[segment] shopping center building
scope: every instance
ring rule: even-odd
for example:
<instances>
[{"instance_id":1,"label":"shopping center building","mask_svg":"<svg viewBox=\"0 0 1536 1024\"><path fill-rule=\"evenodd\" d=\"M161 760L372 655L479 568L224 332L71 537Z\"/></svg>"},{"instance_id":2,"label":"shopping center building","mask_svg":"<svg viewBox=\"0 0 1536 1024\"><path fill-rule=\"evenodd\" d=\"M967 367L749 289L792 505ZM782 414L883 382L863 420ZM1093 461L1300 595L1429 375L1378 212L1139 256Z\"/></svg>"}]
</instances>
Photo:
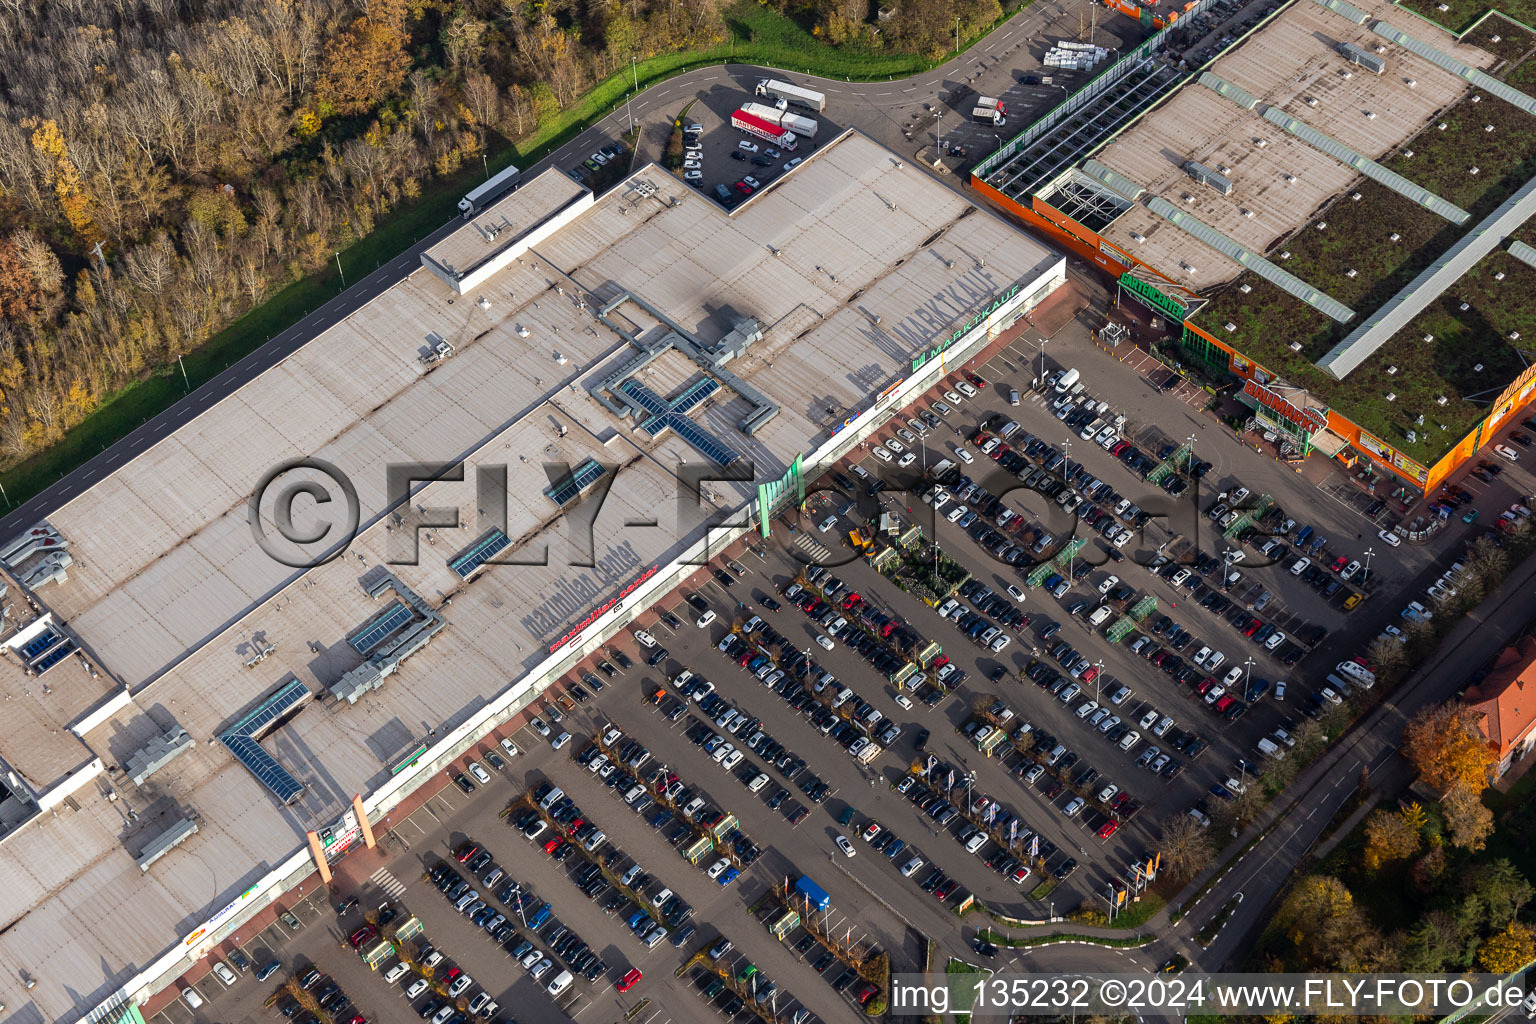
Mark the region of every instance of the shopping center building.
<instances>
[{"instance_id":1,"label":"shopping center building","mask_svg":"<svg viewBox=\"0 0 1536 1024\"><path fill-rule=\"evenodd\" d=\"M0 649L0 947L0 1004L40 1020L114 1020L174 979L290 887L344 853L393 808L761 519L922 391L958 368L1066 281L1063 257L851 130L729 212L654 165L597 198L556 169L537 176L427 251L414 272L0 548L7 599Z\"/></svg>"},{"instance_id":2,"label":"shopping center building","mask_svg":"<svg viewBox=\"0 0 1536 1024\"><path fill-rule=\"evenodd\" d=\"M1536 154L1536 100L1508 84L1525 76L1499 58L1497 18L1458 38L1383 0L1296 0L1278 6L1201 68L1180 62L1178 26L1160 31L973 169L976 192L1117 280L1122 301L1138 303L1171 327L1181 359L1215 381L1239 380L1237 396L1263 425L1285 436L1298 456L1318 451L1358 467L1373 486L1413 495L1430 491L1483 449L1531 400L1536 380L1523 349L1536 330L1526 297L1536 288L1536 239L1525 221L1536 208L1536 182L1523 178Z\"/></svg>"}]
</instances>

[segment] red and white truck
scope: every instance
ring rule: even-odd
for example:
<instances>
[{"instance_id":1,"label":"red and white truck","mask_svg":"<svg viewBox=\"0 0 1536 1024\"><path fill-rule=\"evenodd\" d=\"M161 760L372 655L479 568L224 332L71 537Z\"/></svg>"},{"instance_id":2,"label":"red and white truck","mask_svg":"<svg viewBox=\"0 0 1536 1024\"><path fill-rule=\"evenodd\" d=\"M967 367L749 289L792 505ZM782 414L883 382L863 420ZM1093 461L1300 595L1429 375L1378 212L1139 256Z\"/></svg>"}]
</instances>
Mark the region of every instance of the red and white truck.
<instances>
[{"instance_id":1,"label":"red and white truck","mask_svg":"<svg viewBox=\"0 0 1536 1024\"><path fill-rule=\"evenodd\" d=\"M797 146L797 140L794 133L778 124L738 109L731 115L731 124L737 129L759 138L783 150L794 150Z\"/></svg>"},{"instance_id":2,"label":"red and white truck","mask_svg":"<svg viewBox=\"0 0 1536 1024\"><path fill-rule=\"evenodd\" d=\"M793 132L800 138L814 139L819 123L814 119L782 109L753 102L743 104L741 111Z\"/></svg>"}]
</instances>

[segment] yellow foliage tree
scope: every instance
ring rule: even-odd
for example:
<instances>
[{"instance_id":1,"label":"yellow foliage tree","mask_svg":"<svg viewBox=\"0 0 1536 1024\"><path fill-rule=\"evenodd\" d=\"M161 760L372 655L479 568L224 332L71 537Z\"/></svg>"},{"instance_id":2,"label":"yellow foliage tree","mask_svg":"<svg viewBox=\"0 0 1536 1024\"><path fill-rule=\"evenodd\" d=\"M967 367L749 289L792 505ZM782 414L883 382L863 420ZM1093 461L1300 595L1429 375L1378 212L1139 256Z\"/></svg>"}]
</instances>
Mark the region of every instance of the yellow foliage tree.
<instances>
[{"instance_id":1,"label":"yellow foliage tree","mask_svg":"<svg viewBox=\"0 0 1536 1024\"><path fill-rule=\"evenodd\" d=\"M400 30L387 22L370 18L361 18L326 45L323 70L316 86L317 96L341 114L354 114L369 110L398 91L410 69L410 58L404 48L405 38Z\"/></svg>"},{"instance_id":2,"label":"yellow foliage tree","mask_svg":"<svg viewBox=\"0 0 1536 1024\"><path fill-rule=\"evenodd\" d=\"M91 244L101 240L99 233L89 212L89 202L83 191L79 170L68 155L65 139L57 124L51 119L41 120L33 118L23 122L24 126L32 129L31 143L35 151L44 157L48 164L47 176L65 219L82 239Z\"/></svg>"},{"instance_id":3,"label":"yellow foliage tree","mask_svg":"<svg viewBox=\"0 0 1536 1024\"><path fill-rule=\"evenodd\" d=\"M1507 974L1519 970L1536 959L1536 944L1530 927L1518 921L1512 921L1505 929L1487 939L1479 950L1477 958L1482 967L1490 973Z\"/></svg>"},{"instance_id":4,"label":"yellow foliage tree","mask_svg":"<svg viewBox=\"0 0 1536 1024\"><path fill-rule=\"evenodd\" d=\"M1477 713L1472 709L1457 702L1436 707L1426 708L1414 715L1404 730L1402 752L1427 783L1444 792L1461 784L1475 793L1480 793L1488 784L1488 769L1494 759L1493 752L1479 727Z\"/></svg>"},{"instance_id":5,"label":"yellow foliage tree","mask_svg":"<svg viewBox=\"0 0 1536 1024\"><path fill-rule=\"evenodd\" d=\"M1420 849L1420 834L1402 815L1383 810L1373 812L1366 823L1367 841L1364 850L1363 857L1366 869L1375 872L1385 863L1408 858Z\"/></svg>"}]
</instances>

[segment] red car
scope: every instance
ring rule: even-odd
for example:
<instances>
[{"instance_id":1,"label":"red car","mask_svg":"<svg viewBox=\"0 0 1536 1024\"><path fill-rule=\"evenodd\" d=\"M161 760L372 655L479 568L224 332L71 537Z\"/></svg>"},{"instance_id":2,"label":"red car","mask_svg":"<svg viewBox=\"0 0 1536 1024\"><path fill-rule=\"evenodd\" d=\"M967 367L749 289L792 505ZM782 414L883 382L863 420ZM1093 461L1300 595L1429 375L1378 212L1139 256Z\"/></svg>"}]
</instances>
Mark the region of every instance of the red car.
<instances>
[{"instance_id":1,"label":"red car","mask_svg":"<svg viewBox=\"0 0 1536 1024\"><path fill-rule=\"evenodd\" d=\"M1091 683L1096 679L1099 674L1099 670L1097 666L1093 666L1083 672L1082 683Z\"/></svg>"},{"instance_id":2,"label":"red car","mask_svg":"<svg viewBox=\"0 0 1536 1024\"><path fill-rule=\"evenodd\" d=\"M751 194L753 190L743 181L739 181L735 183L735 189L745 196Z\"/></svg>"},{"instance_id":3,"label":"red car","mask_svg":"<svg viewBox=\"0 0 1536 1024\"><path fill-rule=\"evenodd\" d=\"M552 854L562 841L560 838L553 838L544 844L544 851L548 854Z\"/></svg>"},{"instance_id":4,"label":"red car","mask_svg":"<svg viewBox=\"0 0 1536 1024\"><path fill-rule=\"evenodd\" d=\"M1248 623L1242 631L1244 636L1251 638L1262 625L1261 619L1253 618Z\"/></svg>"},{"instance_id":5,"label":"red car","mask_svg":"<svg viewBox=\"0 0 1536 1024\"><path fill-rule=\"evenodd\" d=\"M377 930L371 925L365 925L350 935L349 941L354 948L358 947L364 942L372 938L377 935Z\"/></svg>"},{"instance_id":6,"label":"red car","mask_svg":"<svg viewBox=\"0 0 1536 1024\"><path fill-rule=\"evenodd\" d=\"M1212 677L1206 677L1195 689L1196 695L1203 696L1216 685L1216 680Z\"/></svg>"},{"instance_id":7,"label":"red car","mask_svg":"<svg viewBox=\"0 0 1536 1024\"><path fill-rule=\"evenodd\" d=\"M1214 706L1214 710L1219 713L1224 713L1236 703L1236 698L1230 694L1226 694L1217 701Z\"/></svg>"},{"instance_id":8,"label":"red car","mask_svg":"<svg viewBox=\"0 0 1536 1024\"><path fill-rule=\"evenodd\" d=\"M637 983L642 979L643 975L639 969L631 968L616 984L617 991L621 992L627 992Z\"/></svg>"},{"instance_id":9,"label":"red car","mask_svg":"<svg viewBox=\"0 0 1536 1024\"><path fill-rule=\"evenodd\" d=\"M360 1014L354 1014L347 1022L347 1024L367 1024L366 1018Z\"/></svg>"},{"instance_id":10,"label":"red car","mask_svg":"<svg viewBox=\"0 0 1536 1024\"><path fill-rule=\"evenodd\" d=\"M853 592L843 599L842 606L843 610L850 610L862 600L861 596L857 592Z\"/></svg>"},{"instance_id":11,"label":"red car","mask_svg":"<svg viewBox=\"0 0 1536 1024\"><path fill-rule=\"evenodd\" d=\"M1340 555L1332 564L1331 568L1334 573L1340 572L1349 563L1349 557L1346 555Z\"/></svg>"},{"instance_id":12,"label":"red car","mask_svg":"<svg viewBox=\"0 0 1536 1024\"><path fill-rule=\"evenodd\" d=\"M1103 839L1107 839L1113 836L1118 829L1118 822L1111 820L1105 823L1098 831L1099 838Z\"/></svg>"},{"instance_id":13,"label":"red car","mask_svg":"<svg viewBox=\"0 0 1536 1024\"><path fill-rule=\"evenodd\" d=\"M986 381L973 372L966 372L965 377L971 384L979 389L985 388L988 385Z\"/></svg>"}]
</instances>

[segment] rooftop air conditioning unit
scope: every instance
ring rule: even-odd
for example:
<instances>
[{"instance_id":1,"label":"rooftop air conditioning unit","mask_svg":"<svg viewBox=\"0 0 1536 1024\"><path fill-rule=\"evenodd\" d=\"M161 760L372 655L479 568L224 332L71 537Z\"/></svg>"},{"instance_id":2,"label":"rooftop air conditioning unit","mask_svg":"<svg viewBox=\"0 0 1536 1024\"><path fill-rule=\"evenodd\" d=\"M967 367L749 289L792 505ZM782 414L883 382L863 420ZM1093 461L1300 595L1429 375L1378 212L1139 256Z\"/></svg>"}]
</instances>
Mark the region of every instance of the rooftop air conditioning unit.
<instances>
[{"instance_id":1,"label":"rooftop air conditioning unit","mask_svg":"<svg viewBox=\"0 0 1536 1024\"><path fill-rule=\"evenodd\" d=\"M1404 150L1402 155L1407 159L1411 159L1414 155L1414 151L1411 149Z\"/></svg>"},{"instance_id":2,"label":"rooftop air conditioning unit","mask_svg":"<svg viewBox=\"0 0 1536 1024\"><path fill-rule=\"evenodd\" d=\"M482 296L477 298L476 305L483 310L487 311L491 309L491 304L489 300Z\"/></svg>"},{"instance_id":3,"label":"rooftop air conditioning unit","mask_svg":"<svg viewBox=\"0 0 1536 1024\"><path fill-rule=\"evenodd\" d=\"M1501 271L1495 273L1494 278L1495 281L1501 281L1505 279L1505 274Z\"/></svg>"},{"instance_id":4,"label":"rooftop air conditioning unit","mask_svg":"<svg viewBox=\"0 0 1536 1024\"><path fill-rule=\"evenodd\" d=\"M1395 402L1397 397L1395 393L1387 392L1384 397L1387 402Z\"/></svg>"},{"instance_id":5,"label":"rooftop air conditioning unit","mask_svg":"<svg viewBox=\"0 0 1536 1024\"><path fill-rule=\"evenodd\" d=\"M1290 173L1284 173L1282 176L1284 181L1288 184L1295 183L1297 179L1296 176Z\"/></svg>"},{"instance_id":6,"label":"rooftop air conditioning unit","mask_svg":"<svg viewBox=\"0 0 1536 1024\"><path fill-rule=\"evenodd\" d=\"M1410 78L1405 79L1405 84L1410 88L1416 88L1417 83L1416 79Z\"/></svg>"},{"instance_id":7,"label":"rooftop air conditioning unit","mask_svg":"<svg viewBox=\"0 0 1536 1024\"><path fill-rule=\"evenodd\" d=\"M1374 111L1367 110L1363 112L1366 119L1371 120L1376 119L1376 115Z\"/></svg>"},{"instance_id":8,"label":"rooftop air conditioning unit","mask_svg":"<svg viewBox=\"0 0 1536 1024\"><path fill-rule=\"evenodd\" d=\"M1479 103L1481 100L1481 95L1473 95L1471 99L1472 104Z\"/></svg>"},{"instance_id":9,"label":"rooftop air conditioning unit","mask_svg":"<svg viewBox=\"0 0 1536 1024\"><path fill-rule=\"evenodd\" d=\"M1256 147L1262 149L1267 147L1267 140L1260 138L1256 138L1254 141Z\"/></svg>"},{"instance_id":10,"label":"rooftop air conditioning unit","mask_svg":"<svg viewBox=\"0 0 1536 1024\"><path fill-rule=\"evenodd\" d=\"M1426 343L1433 343L1436 337L1431 333L1427 333L1423 335L1423 341Z\"/></svg>"},{"instance_id":11,"label":"rooftop air conditioning unit","mask_svg":"<svg viewBox=\"0 0 1536 1024\"><path fill-rule=\"evenodd\" d=\"M1520 337L1520 331L1511 331L1508 336L1511 341L1518 341Z\"/></svg>"},{"instance_id":12,"label":"rooftop air conditioning unit","mask_svg":"<svg viewBox=\"0 0 1536 1024\"><path fill-rule=\"evenodd\" d=\"M528 337L528 329L519 323L516 327L512 328L512 333L516 335L520 338L524 338Z\"/></svg>"},{"instance_id":13,"label":"rooftop air conditioning unit","mask_svg":"<svg viewBox=\"0 0 1536 1024\"><path fill-rule=\"evenodd\" d=\"M1357 278L1357 271L1353 268L1351 268L1346 271L1346 276L1351 279Z\"/></svg>"},{"instance_id":14,"label":"rooftop air conditioning unit","mask_svg":"<svg viewBox=\"0 0 1536 1024\"><path fill-rule=\"evenodd\" d=\"M562 352L556 351L553 354L553 358L556 363L560 365L566 365L568 361L567 357Z\"/></svg>"},{"instance_id":15,"label":"rooftop air conditioning unit","mask_svg":"<svg viewBox=\"0 0 1536 1024\"><path fill-rule=\"evenodd\" d=\"M1342 77L1346 80L1351 80L1353 76L1351 71L1347 70L1343 70L1341 73Z\"/></svg>"},{"instance_id":16,"label":"rooftop air conditioning unit","mask_svg":"<svg viewBox=\"0 0 1536 1024\"><path fill-rule=\"evenodd\" d=\"M1499 43L1501 40L1501 35L1495 34L1490 37L1490 41L1493 43Z\"/></svg>"},{"instance_id":17,"label":"rooftop air conditioning unit","mask_svg":"<svg viewBox=\"0 0 1536 1024\"><path fill-rule=\"evenodd\" d=\"M1245 294L1251 293L1251 286L1245 282L1239 286L1240 293Z\"/></svg>"},{"instance_id":18,"label":"rooftop air conditioning unit","mask_svg":"<svg viewBox=\"0 0 1536 1024\"><path fill-rule=\"evenodd\" d=\"M1224 324L1225 331L1226 329L1229 332L1235 332L1237 325L1233 322L1229 321Z\"/></svg>"},{"instance_id":19,"label":"rooftop air conditioning unit","mask_svg":"<svg viewBox=\"0 0 1536 1024\"><path fill-rule=\"evenodd\" d=\"M1319 102L1316 97L1310 96L1306 97L1304 102L1311 107L1317 107Z\"/></svg>"},{"instance_id":20,"label":"rooftop air conditioning unit","mask_svg":"<svg viewBox=\"0 0 1536 1024\"><path fill-rule=\"evenodd\" d=\"M1227 175L1231 173L1231 169L1229 165L1218 165L1218 172L1224 175Z\"/></svg>"},{"instance_id":21,"label":"rooftop air conditioning unit","mask_svg":"<svg viewBox=\"0 0 1536 1024\"><path fill-rule=\"evenodd\" d=\"M1241 214L1246 218L1252 219L1255 216L1254 211L1248 208L1241 208Z\"/></svg>"},{"instance_id":22,"label":"rooftop air conditioning unit","mask_svg":"<svg viewBox=\"0 0 1536 1024\"><path fill-rule=\"evenodd\" d=\"M1400 234L1396 232L1392 232L1389 236L1389 240L1395 243L1401 240Z\"/></svg>"},{"instance_id":23,"label":"rooftop air conditioning unit","mask_svg":"<svg viewBox=\"0 0 1536 1024\"><path fill-rule=\"evenodd\" d=\"M1145 236L1138 232L1133 231L1129 233L1131 239L1139 243L1145 242Z\"/></svg>"},{"instance_id":24,"label":"rooftop air conditioning unit","mask_svg":"<svg viewBox=\"0 0 1536 1024\"><path fill-rule=\"evenodd\" d=\"M1302 352L1304 347L1302 343L1293 341L1289 345L1290 350L1297 353Z\"/></svg>"},{"instance_id":25,"label":"rooftop air conditioning unit","mask_svg":"<svg viewBox=\"0 0 1536 1024\"><path fill-rule=\"evenodd\" d=\"M1438 123L1437 128L1438 130L1443 131L1447 130L1448 126L1446 122L1443 121Z\"/></svg>"},{"instance_id":26,"label":"rooftop air conditioning unit","mask_svg":"<svg viewBox=\"0 0 1536 1024\"><path fill-rule=\"evenodd\" d=\"M1186 262L1181 262L1180 266L1186 273L1190 273L1192 274L1197 272L1197 268L1194 266Z\"/></svg>"},{"instance_id":27,"label":"rooftop air conditioning unit","mask_svg":"<svg viewBox=\"0 0 1536 1024\"><path fill-rule=\"evenodd\" d=\"M1354 192L1351 196L1352 201L1360 201L1362 198L1362 194L1359 192Z\"/></svg>"},{"instance_id":28,"label":"rooftop air conditioning unit","mask_svg":"<svg viewBox=\"0 0 1536 1024\"><path fill-rule=\"evenodd\" d=\"M1468 172L1470 176L1477 176L1480 172L1480 168L1476 166L1472 166Z\"/></svg>"},{"instance_id":29,"label":"rooftop air conditioning unit","mask_svg":"<svg viewBox=\"0 0 1536 1024\"><path fill-rule=\"evenodd\" d=\"M1193 203L1195 201L1195 197L1191 194L1186 193L1181 195L1181 199L1184 203L1189 204Z\"/></svg>"},{"instance_id":30,"label":"rooftop air conditioning unit","mask_svg":"<svg viewBox=\"0 0 1536 1024\"><path fill-rule=\"evenodd\" d=\"M1386 373L1390 376L1395 376L1399 371L1399 367L1395 365L1390 365L1386 367Z\"/></svg>"},{"instance_id":31,"label":"rooftop air conditioning unit","mask_svg":"<svg viewBox=\"0 0 1536 1024\"><path fill-rule=\"evenodd\" d=\"M1327 226L1327 221L1319 221L1316 226L1317 230L1321 231L1326 230Z\"/></svg>"},{"instance_id":32,"label":"rooftop air conditioning unit","mask_svg":"<svg viewBox=\"0 0 1536 1024\"><path fill-rule=\"evenodd\" d=\"M1442 394L1436 397L1435 401L1437 405L1442 406L1448 405L1449 398Z\"/></svg>"},{"instance_id":33,"label":"rooftop air conditioning unit","mask_svg":"<svg viewBox=\"0 0 1536 1024\"><path fill-rule=\"evenodd\" d=\"M1463 302L1459 305L1459 310L1464 312L1469 310L1471 306L1467 303Z\"/></svg>"},{"instance_id":34,"label":"rooftop air conditioning unit","mask_svg":"<svg viewBox=\"0 0 1536 1024\"><path fill-rule=\"evenodd\" d=\"M1290 258L1291 254L1289 250L1285 250L1280 253L1280 259L1284 260L1288 260Z\"/></svg>"},{"instance_id":35,"label":"rooftop air conditioning unit","mask_svg":"<svg viewBox=\"0 0 1536 1024\"><path fill-rule=\"evenodd\" d=\"M1385 52L1385 48L1384 44L1377 43L1373 47L1374 52L1380 54Z\"/></svg>"},{"instance_id":36,"label":"rooftop air conditioning unit","mask_svg":"<svg viewBox=\"0 0 1536 1024\"><path fill-rule=\"evenodd\" d=\"M1484 369L1484 364L1478 363L1473 365L1474 372L1481 373Z\"/></svg>"},{"instance_id":37,"label":"rooftop air conditioning unit","mask_svg":"<svg viewBox=\"0 0 1536 1024\"><path fill-rule=\"evenodd\" d=\"M1495 130L1494 125L1490 124L1485 126L1485 133L1491 133Z\"/></svg>"}]
</instances>

